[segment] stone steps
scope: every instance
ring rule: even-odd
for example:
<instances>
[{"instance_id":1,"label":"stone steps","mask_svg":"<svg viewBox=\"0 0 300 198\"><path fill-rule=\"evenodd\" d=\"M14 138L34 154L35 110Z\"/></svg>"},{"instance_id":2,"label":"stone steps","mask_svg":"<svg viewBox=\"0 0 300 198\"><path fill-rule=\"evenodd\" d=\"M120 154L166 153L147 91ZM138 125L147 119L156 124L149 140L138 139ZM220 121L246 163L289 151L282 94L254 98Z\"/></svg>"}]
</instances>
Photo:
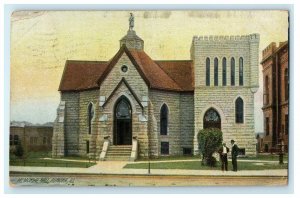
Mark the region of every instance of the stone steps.
<instances>
[{"instance_id":1,"label":"stone steps","mask_svg":"<svg viewBox=\"0 0 300 198\"><path fill-rule=\"evenodd\" d=\"M108 161L129 161L131 153L132 147L132 145L112 145L111 147L110 145L106 154L105 160Z\"/></svg>"}]
</instances>

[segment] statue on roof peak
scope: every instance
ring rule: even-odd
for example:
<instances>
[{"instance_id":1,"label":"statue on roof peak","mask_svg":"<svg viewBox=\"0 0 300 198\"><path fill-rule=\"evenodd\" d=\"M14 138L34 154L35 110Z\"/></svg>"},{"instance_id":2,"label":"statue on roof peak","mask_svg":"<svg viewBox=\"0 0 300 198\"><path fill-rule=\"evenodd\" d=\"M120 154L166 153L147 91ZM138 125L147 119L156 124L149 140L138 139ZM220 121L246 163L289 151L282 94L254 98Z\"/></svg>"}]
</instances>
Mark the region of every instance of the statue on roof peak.
<instances>
[{"instance_id":1,"label":"statue on roof peak","mask_svg":"<svg viewBox=\"0 0 300 198\"><path fill-rule=\"evenodd\" d=\"M129 30L133 30L134 24L134 17L132 13L130 13L129 22Z\"/></svg>"}]
</instances>

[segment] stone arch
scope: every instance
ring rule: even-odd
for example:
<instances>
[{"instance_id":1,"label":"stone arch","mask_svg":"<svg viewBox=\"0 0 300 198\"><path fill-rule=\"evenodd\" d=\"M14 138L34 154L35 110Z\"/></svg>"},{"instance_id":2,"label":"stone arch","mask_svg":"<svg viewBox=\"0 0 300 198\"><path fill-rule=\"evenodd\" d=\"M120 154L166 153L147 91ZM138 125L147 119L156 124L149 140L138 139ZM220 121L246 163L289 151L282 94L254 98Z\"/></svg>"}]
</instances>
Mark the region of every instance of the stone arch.
<instances>
[{"instance_id":1,"label":"stone arch","mask_svg":"<svg viewBox=\"0 0 300 198\"><path fill-rule=\"evenodd\" d=\"M113 97L111 101L111 105L110 109L112 113L114 113L114 109L115 105L119 98L123 96L126 97L130 104L131 105L132 113L136 113L137 109L136 111L136 104L134 100L127 92L123 91L119 93L114 97Z\"/></svg>"},{"instance_id":2,"label":"stone arch","mask_svg":"<svg viewBox=\"0 0 300 198\"><path fill-rule=\"evenodd\" d=\"M215 109L218 113L220 115L221 121L221 129L222 131L222 126L224 126L227 122L227 120L225 116L223 110L222 112L221 108L214 104L213 104L206 106L201 113L200 118L201 118L201 122L199 123L201 123L199 127L199 129L202 129L203 127L203 119L206 112L211 108Z\"/></svg>"}]
</instances>

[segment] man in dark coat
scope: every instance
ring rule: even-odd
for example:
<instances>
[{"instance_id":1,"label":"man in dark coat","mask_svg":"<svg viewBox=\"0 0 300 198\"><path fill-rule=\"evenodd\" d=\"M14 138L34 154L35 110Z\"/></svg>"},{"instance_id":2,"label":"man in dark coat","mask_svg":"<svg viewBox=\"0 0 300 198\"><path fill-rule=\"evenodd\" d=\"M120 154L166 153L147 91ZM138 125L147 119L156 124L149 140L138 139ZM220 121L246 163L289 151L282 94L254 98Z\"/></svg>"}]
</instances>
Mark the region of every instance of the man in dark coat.
<instances>
[{"instance_id":1,"label":"man in dark coat","mask_svg":"<svg viewBox=\"0 0 300 198\"><path fill-rule=\"evenodd\" d=\"M239 149L237 145L236 145L234 140L231 140L232 147L231 151L232 157L232 161L233 171L237 171L237 158Z\"/></svg>"},{"instance_id":2,"label":"man in dark coat","mask_svg":"<svg viewBox=\"0 0 300 198\"><path fill-rule=\"evenodd\" d=\"M227 153L229 152L229 148L226 145L226 143L223 143L221 148L219 150L220 157L222 165L221 167L223 172L225 170L228 171L228 164Z\"/></svg>"}]
</instances>

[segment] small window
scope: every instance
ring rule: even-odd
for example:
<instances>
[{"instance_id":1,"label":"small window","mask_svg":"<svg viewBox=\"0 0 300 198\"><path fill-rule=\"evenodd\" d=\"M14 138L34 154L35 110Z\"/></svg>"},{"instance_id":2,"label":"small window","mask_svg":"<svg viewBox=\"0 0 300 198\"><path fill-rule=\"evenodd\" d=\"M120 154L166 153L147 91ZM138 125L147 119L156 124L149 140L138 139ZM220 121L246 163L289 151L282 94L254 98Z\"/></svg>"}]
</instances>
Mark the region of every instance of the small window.
<instances>
[{"instance_id":1,"label":"small window","mask_svg":"<svg viewBox=\"0 0 300 198\"><path fill-rule=\"evenodd\" d=\"M265 131L267 137L269 134L269 117L266 117L265 120Z\"/></svg>"},{"instance_id":2,"label":"small window","mask_svg":"<svg viewBox=\"0 0 300 198\"><path fill-rule=\"evenodd\" d=\"M13 137L14 136L10 135L10 145L13 145Z\"/></svg>"},{"instance_id":3,"label":"small window","mask_svg":"<svg viewBox=\"0 0 300 198\"><path fill-rule=\"evenodd\" d=\"M269 104L269 78L267 75L265 78L265 88L264 99L264 103L265 105Z\"/></svg>"},{"instance_id":4,"label":"small window","mask_svg":"<svg viewBox=\"0 0 300 198\"><path fill-rule=\"evenodd\" d=\"M126 73L128 71L128 67L125 65L124 64L121 68L122 72Z\"/></svg>"},{"instance_id":5,"label":"small window","mask_svg":"<svg viewBox=\"0 0 300 198\"><path fill-rule=\"evenodd\" d=\"M285 116L285 134L288 135L289 131L289 118L287 113Z\"/></svg>"},{"instance_id":6,"label":"small window","mask_svg":"<svg viewBox=\"0 0 300 198\"><path fill-rule=\"evenodd\" d=\"M269 148L268 144L265 144L264 147L264 152L269 152Z\"/></svg>"},{"instance_id":7,"label":"small window","mask_svg":"<svg viewBox=\"0 0 300 198\"><path fill-rule=\"evenodd\" d=\"M238 155L245 155L245 148L239 148Z\"/></svg>"},{"instance_id":8,"label":"small window","mask_svg":"<svg viewBox=\"0 0 300 198\"><path fill-rule=\"evenodd\" d=\"M43 145L46 145L47 143L47 137L43 137Z\"/></svg>"},{"instance_id":9,"label":"small window","mask_svg":"<svg viewBox=\"0 0 300 198\"><path fill-rule=\"evenodd\" d=\"M88 155L89 151L89 141L86 141L86 152Z\"/></svg>"},{"instance_id":10,"label":"small window","mask_svg":"<svg viewBox=\"0 0 300 198\"><path fill-rule=\"evenodd\" d=\"M164 155L169 155L169 142L161 142L161 154Z\"/></svg>"},{"instance_id":11,"label":"small window","mask_svg":"<svg viewBox=\"0 0 300 198\"><path fill-rule=\"evenodd\" d=\"M192 155L192 149L190 148L183 148L183 155Z\"/></svg>"},{"instance_id":12,"label":"small window","mask_svg":"<svg viewBox=\"0 0 300 198\"><path fill-rule=\"evenodd\" d=\"M14 135L14 145L18 145L19 141L19 136L18 135Z\"/></svg>"},{"instance_id":13,"label":"small window","mask_svg":"<svg viewBox=\"0 0 300 198\"><path fill-rule=\"evenodd\" d=\"M210 60L208 57L206 60L206 86L210 86Z\"/></svg>"},{"instance_id":14,"label":"small window","mask_svg":"<svg viewBox=\"0 0 300 198\"><path fill-rule=\"evenodd\" d=\"M285 100L288 100L289 98L289 86L288 73L288 69L286 68L284 72L284 84L285 88L284 86L285 92Z\"/></svg>"}]
</instances>

